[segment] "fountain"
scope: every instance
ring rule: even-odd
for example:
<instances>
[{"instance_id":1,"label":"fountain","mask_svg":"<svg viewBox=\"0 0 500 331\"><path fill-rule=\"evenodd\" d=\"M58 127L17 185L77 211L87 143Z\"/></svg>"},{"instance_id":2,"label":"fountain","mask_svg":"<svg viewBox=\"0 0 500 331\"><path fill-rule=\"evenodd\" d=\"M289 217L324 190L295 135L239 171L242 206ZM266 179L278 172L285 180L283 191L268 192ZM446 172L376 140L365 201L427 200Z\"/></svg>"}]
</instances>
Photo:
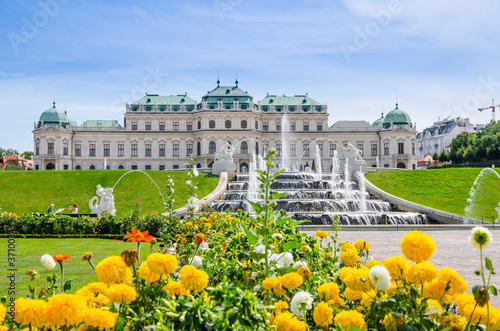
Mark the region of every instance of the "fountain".
<instances>
[{"instance_id":1,"label":"fountain","mask_svg":"<svg viewBox=\"0 0 500 331\"><path fill-rule=\"evenodd\" d=\"M480 219L484 214L483 209L480 205L481 195L479 194L485 190L480 188L485 185L486 181L496 180L496 178L500 179L500 175L492 168L483 168L476 178L471 188L465 209L465 216L473 218ZM495 208L496 211L499 212L499 220L500 218L500 208ZM495 186L500 187L500 184Z\"/></svg>"},{"instance_id":2,"label":"fountain","mask_svg":"<svg viewBox=\"0 0 500 331\"><path fill-rule=\"evenodd\" d=\"M320 152L317 142L315 145L315 149L316 167L316 173L320 179L321 177L322 179L322 164Z\"/></svg>"},{"instance_id":3,"label":"fountain","mask_svg":"<svg viewBox=\"0 0 500 331\"><path fill-rule=\"evenodd\" d=\"M282 169L288 170L289 168L287 157L288 157L288 141L289 137L286 133L286 128L289 128L289 122L286 113L283 113L281 131L281 142L282 146L281 155L281 165Z\"/></svg>"}]
</instances>

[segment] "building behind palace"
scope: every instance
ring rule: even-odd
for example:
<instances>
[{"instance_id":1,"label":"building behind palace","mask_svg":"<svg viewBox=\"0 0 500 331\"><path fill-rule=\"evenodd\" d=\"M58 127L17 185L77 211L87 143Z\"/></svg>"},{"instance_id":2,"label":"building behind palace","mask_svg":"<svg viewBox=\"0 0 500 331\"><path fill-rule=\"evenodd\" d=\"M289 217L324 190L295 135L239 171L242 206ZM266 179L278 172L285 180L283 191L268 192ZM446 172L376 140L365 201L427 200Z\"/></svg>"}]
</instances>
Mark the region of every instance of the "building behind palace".
<instances>
[{"instance_id":1,"label":"building behind palace","mask_svg":"<svg viewBox=\"0 0 500 331\"><path fill-rule=\"evenodd\" d=\"M366 121L338 121L328 128L327 105L316 101L307 94L290 96L269 95L257 102L235 82L235 86L220 86L217 80L217 87L202 97L201 102L197 102L186 94L162 96L155 94L148 94L131 104L126 104L123 125L116 120L88 120L79 125L54 105L42 113L34 128L34 166L36 170L101 169L139 169L148 170L183 169L192 153L197 167L209 167L213 161L215 152L229 141L235 148L234 159L237 171L247 171L254 153L264 155L266 148L276 148L278 163L285 152L290 164L302 168L314 165L315 151L319 151L323 170L329 171L332 167L335 150L343 162L342 147L350 143L359 150L369 166L392 167L415 169L417 164L416 145L416 129L407 113L399 109L397 103L395 109L371 124Z\"/></svg>"}]
</instances>

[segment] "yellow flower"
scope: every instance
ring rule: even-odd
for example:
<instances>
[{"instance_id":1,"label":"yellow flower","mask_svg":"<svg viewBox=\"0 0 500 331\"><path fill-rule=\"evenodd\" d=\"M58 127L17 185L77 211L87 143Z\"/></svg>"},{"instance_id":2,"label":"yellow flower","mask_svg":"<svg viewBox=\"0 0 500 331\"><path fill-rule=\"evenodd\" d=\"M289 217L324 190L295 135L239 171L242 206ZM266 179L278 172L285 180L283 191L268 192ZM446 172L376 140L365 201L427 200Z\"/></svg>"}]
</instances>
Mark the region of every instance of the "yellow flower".
<instances>
[{"instance_id":1,"label":"yellow flower","mask_svg":"<svg viewBox=\"0 0 500 331\"><path fill-rule=\"evenodd\" d=\"M324 239L328 238L328 233L326 231L318 230L316 233L316 237L318 237L322 239Z\"/></svg>"},{"instance_id":2,"label":"yellow flower","mask_svg":"<svg viewBox=\"0 0 500 331\"><path fill-rule=\"evenodd\" d=\"M429 297L433 299L438 300L442 303L446 304L450 304L453 302L455 295L450 287L445 293L446 286L447 288L447 283L439 279L436 279L424 284L424 296Z\"/></svg>"},{"instance_id":3,"label":"yellow flower","mask_svg":"<svg viewBox=\"0 0 500 331\"><path fill-rule=\"evenodd\" d=\"M348 267L343 267L339 273L339 276L344 283L349 287L354 290L361 291L367 291L373 288L372 287L369 276L369 269L356 269Z\"/></svg>"},{"instance_id":4,"label":"yellow flower","mask_svg":"<svg viewBox=\"0 0 500 331\"><path fill-rule=\"evenodd\" d=\"M289 307L288 303L284 301L277 301L279 302L275 302L274 305L275 310L272 312L271 313L268 319L270 324L274 324L273 323L275 319L278 315L282 314L284 309L288 309Z\"/></svg>"},{"instance_id":5,"label":"yellow flower","mask_svg":"<svg viewBox=\"0 0 500 331\"><path fill-rule=\"evenodd\" d=\"M438 274L437 269L432 263L428 262L424 262L417 264L412 264L407 268L405 276L408 282L412 283L419 286L424 283L429 282L436 278Z\"/></svg>"},{"instance_id":6,"label":"yellow flower","mask_svg":"<svg viewBox=\"0 0 500 331\"><path fill-rule=\"evenodd\" d=\"M106 329L110 330L114 328L119 313L113 313L108 310L104 310L95 308L92 308L87 310L84 314L84 319L85 325L94 327L100 329L98 330Z\"/></svg>"},{"instance_id":7,"label":"yellow flower","mask_svg":"<svg viewBox=\"0 0 500 331\"><path fill-rule=\"evenodd\" d=\"M130 270L126 265L124 261L121 256L111 256L104 259L97 264L95 271L99 280L109 285L112 284L125 282L126 283L131 282L131 278L132 274ZM128 269L129 273L126 273Z\"/></svg>"},{"instance_id":8,"label":"yellow flower","mask_svg":"<svg viewBox=\"0 0 500 331\"><path fill-rule=\"evenodd\" d=\"M46 325L46 317L47 303L43 300L37 300L22 298L18 298L15 302L15 317L14 321L17 323L26 325L30 324L35 327L41 327Z\"/></svg>"},{"instance_id":9,"label":"yellow flower","mask_svg":"<svg viewBox=\"0 0 500 331\"><path fill-rule=\"evenodd\" d=\"M393 256L395 257L390 257L384 260L383 265L384 266L386 267L390 274L392 279L396 280L402 280L406 269L409 267L409 263L404 257L400 256Z\"/></svg>"},{"instance_id":10,"label":"yellow flower","mask_svg":"<svg viewBox=\"0 0 500 331\"><path fill-rule=\"evenodd\" d=\"M105 291L108 287L108 285L102 282L92 282L94 283L89 283L87 284L75 293L81 295L85 296L88 294L96 295L99 293L104 293Z\"/></svg>"},{"instance_id":11,"label":"yellow flower","mask_svg":"<svg viewBox=\"0 0 500 331\"><path fill-rule=\"evenodd\" d=\"M341 253L341 257L342 263L348 266L355 266L359 259L358 251L350 249L352 250L347 250Z\"/></svg>"},{"instance_id":12,"label":"yellow flower","mask_svg":"<svg viewBox=\"0 0 500 331\"><path fill-rule=\"evenodd\" d=\"M464 329L466 325L466 321L462 316L451 314L447 314L449 315L442 315L439 320L440 324L440 329L444 329L449 328L450 331L460 331Z\"/></svg>"},{"instance_id":13,"label":"yellow flower","mask_svg":"<svg viewBox=\"0 0 500 331\"><path fill-rule=\"evenodd\" d=\"M300 321L295 315L290 312L286 311L281 314L274 319L273 325L276 326L276 331L306 331L307 327L304 321Z\"/></svg>"},{"instance_id":14,"label":"yellow flower","mask_svg":"<svg viewBox=\"0 0 500 331\"><path fill-rule=\"evenodd\" d=\"M184 288L185 288L194 292L199 292L206 288L208 281L208 274L204 271L199 270L195 267L191 265L186 265L180 269L179 278Z\"/></svg>"},{"instance_id":15,"label":"yellow flower","mask_svg":"<svg viewBox=\"0 0 500 331\"><path fill-rule=\"evenodd\" d=\"M438 275L438 280L440 280L446 283L450 282L450 286L454 293L459 294L461 294L467 291L468 287L468 285L466 281L455 271L448 267L439 270Z\"/></svg>"},{"instance_id":16,"label":"yellow flower","mask_svg":"<svg viewBox=\"0 0 500 331\"><path fill-rule=\"evenodd\" d=\"M141 278L142 278L148 283L156 282L160 280L166 279L167 275L163 274L161 275L154 273L149 269L148 264L145 260L139 267L139 274Z\"/></svg>"},{"instance_id":17,"label":"yellow flower","mask_svg":"<svg viewBox=\"0 0 500 331\"><path fill-rule=\"evenodd\" d=\"M434 242L431 236L427 234L415 230L408 233L403 237L401 241L401 245L402 251L404 255L408 260L418 263L426 261L431 258L434 252L437 247Z\"/></svg>"},{"instance_id":18,"label":"yellow flower","mask_svg":"<svg viewBox=\"0 0 500 331\"><path fill-rule=\"evenodd\" d=\"M377 293L375 290L369 290L371 291L364 292L362 293L361 304L367 308L369 308L370 307L372 302L375 300Z\"/></svg>"},{"instance_id":19,"label":"yellow flower","mask_svg":"<svg viewBox=\"0 0 500 331\"><path fill-rule=\"evenodd\" d=\"M313 316L315 323L319 326L323 328L327 328L333 321L333 309L329 307L328 303L323 302L319 302L315 307L314 309Z\"/></svg>"},{"instance_id":20,"label":"yellow flower","mask_svg":"<svg viewBox=\"0 0 500 331\"><path fill-rule=\"evenodd\" d=\"M368 268L370 268L370 270L373 266L377 265L384 266L382 263L376 260L370 260L368 263Z\"/></svg>"},{"instance_id":21,"label":"yellow flower","mask_svg":"<svg viewBox=\"0 0 500 331\"><path fill-rule=\"evenodd\" d=\"M359 327L361 331L367 329L367 325L363 318L363 314L359 313L360 312L349 310L351 311L343 311L336 315L334 321L335 325L340 325L341 329L345 331L355 327Z\"/></svg>"},{"instance_id":22,"label":"yellow flower","mask_svg":"<svg viewBox=\"0 0 500 331\"><path fill-rule=\"evenodd\" d=\"M399 330L406 324L406 320L403 316L395 317L392 312L384 317L383 322L387 330Z\"/></svg>"},{"instance_id":23,"label":"yellow flower","mask_svg":"<svg viewBox=\"0 0 500 331\"><path fill-rule=\"evenodd\" d=\"M355 291L348 287L346 287L343 294L347 300L353 301L357 300L361 300L363 292L364 291Z\"/></svg>"},{"instance_id":24,"label":"yellow flower","mask_svg":"<svg viewBox=\"0 0 500 331\"><path fill-rule=\"evenodd\" d=\"M188 228L192 227L193 223L191 222L187 222L186 221L185 226Z\"/></svg>"},{"instance_id":25,"label":"yellow flower","mask_svg":"<svg viewBox=\"0 0 500 331\"><path fill-rule=\"evenodd\" d=\"M466 316L465 313L464 308L469 305L470 305L474 306L476 303L475 299L473 295L474 294L459 294L455 299L455 303L457 307L457 310L461 315Z\"/></svg>"},{"instance_id":26,"label":"yellow flower","mask_svg":"<svg viewBox=\"0 0 500 331\"><path fill-rule=\"evenodd\" d=\"M357 240L354 244L355 247L359 250L369 250L370 248L370 243L366 241L362 240Z\"/></svg>"},{"instance_id":27,"label":"yellow flower","mask_svg":"<svg viewBox=\"0 0 500 331\"><path fill-rule=\"evenodd\" d=\"M71 326L82 322L85 310L87 309L87 303L84 297L73 294L60 293L50 298L47 303L47 312L46 314L48 323L55 326Z\"/></svg>"},{"instance_id":28,"label":"yellow flower","mask_svg":"<svg viewBox=\"0 0 500 331\"><path fill-rule=\"evenodd\" d=\"M294 272L290 272L282 276L281 280L284 287L288 289L294 289L302 285L303 281L303 279L298 273Z\"/></svg>"},{"instance_id":29,"label":"yellow flower","mask_svg":"<svg viewBox=\"0 0 500 331\"><path fill-rule=\"evenodd\" d=\"M134 287L126 284L113 284L106 290L105 295L109 298L110 302L115 303L121 304L125 303L128 304L132 302L137 297L137 293Z\"/></svg>"},{"instance_id":30,"label":"yellow flower","mask_svg":"<svg viewBox=\"0 0 500 331\"><path fill-rule=\"evenodd\" d=\"M278 276L279 277L268 277L263 281L262 285L264 289L270 290L272 289L276 296L282 296L286 294L286 290L284 289L283 288L282 277Z\"/></svg>"},{"instance_id":31,"label":"yellow flower","mask_svg":"<svg viewBox=\"0 0 500 331\"><path fill-rule=\"evenodd\" d=\"M305 281L309 279L312 274L312 272L306 267L302 266L298 269L297 273L303 278L303 281Z\"/></svg>"},{"instance_id":32,"label":"yellow flower","mask_svg":"<svg viewBox=\"0 0 500 331\"><path fill-rule=\"evenodd\" d=\"M325 300L329 300L333 298L338 297L340 292L339 286L335 283L324 283L318 287L318 294L321 299Z\"/></svg>"},{"instance_id":33,"label":"yellow flower","mask_svg":"<svg viewBox=\"0 0 500 331\"><path fill-rule=\"evenodd\" d=\"M435 319L441 315L442 313L442 307L440 303L437 300L430 298L426 301L428 306L425 310L425 312L427 312L428 316ZM420 304L421 300L419 299L418 298L417 303ZM434 310L434 313L430 314L428 312L433 312Z\"/></svg>"},{"instance_id":34,"label":"yellow flower","mask_svg":"<svg viewBox=\"0 0 500 331\"><path fill-rule=\"evenodd\" d=\"M165 291L171 296L175 296L184 295L184 296L189 295L190 291L184 288L184 287L180 281L176 281L170 280L167 285L164 286L163 289Z\"/></svg>"},{"instance_id":35,"label":"yellow flower","mask_svg":"<svg viewBox=\"0 0 500 331\"><path fill-rule=\"evenodd\" d=\"M6 309L1 303L0 305L0 324L3 323L6 313Z\"/></svg>"},{"instance_id":36,"label":"yellow flower","mask_svg":"<svg viewBox=\"0 0 500 331\"><path fill-rule=\"evenodd\" d=\"M342 252L344 252L348 250L355 250L356 248L352 243L345 241L347 242L344 242L340 243L340 248Z\"/></svg>"},{"instance_id":37,"label":"yellow flower","mask_svg":"<svg viewBox=\"0 0 500 331\"><path fill-rule=\"evenodd\" d=\"M167 275L173 272L177 269L178 265L178 260L174 255L158 253L151 253L146 260L147 265L151 272L160 275Z\"/></svg>"}]
</instances>

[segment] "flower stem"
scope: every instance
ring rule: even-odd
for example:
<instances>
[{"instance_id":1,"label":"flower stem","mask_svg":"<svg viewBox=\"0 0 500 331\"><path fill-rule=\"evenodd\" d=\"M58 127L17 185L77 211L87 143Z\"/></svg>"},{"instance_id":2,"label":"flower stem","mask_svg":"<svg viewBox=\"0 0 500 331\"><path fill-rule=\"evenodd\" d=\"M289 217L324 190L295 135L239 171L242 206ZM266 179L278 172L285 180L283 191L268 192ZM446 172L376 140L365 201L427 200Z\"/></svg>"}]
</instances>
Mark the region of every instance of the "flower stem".
<instances>
[{"instance_id":1,"label":"flower stem","mask_svg":"<svg viewBox=\"0 0 500 331\"><path fill-rule=\"evenodd\" d=\"M64 271L62 262L58 262L60 266L61 272L61 292L64 292L64 288L63 290L64 284Z\"/></svg>"},{"instance_id":2,"label":"flower stem","mask_svg":"<svg viewBox=\"0 0 500 331\"><path fill-rule=\"evenodd\" d=\"M140 241L137 241L137 248L138 256L138 260L137 262L139 266L140 264Z\"/></svg>"}]
</instances>

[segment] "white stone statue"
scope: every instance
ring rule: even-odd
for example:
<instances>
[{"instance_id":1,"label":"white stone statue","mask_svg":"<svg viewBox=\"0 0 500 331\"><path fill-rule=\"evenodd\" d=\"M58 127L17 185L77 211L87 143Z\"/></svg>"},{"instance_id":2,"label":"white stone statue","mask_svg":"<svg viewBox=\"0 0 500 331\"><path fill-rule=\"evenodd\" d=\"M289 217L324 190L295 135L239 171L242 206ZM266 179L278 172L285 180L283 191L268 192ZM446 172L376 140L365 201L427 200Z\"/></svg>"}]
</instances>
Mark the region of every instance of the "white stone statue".
<instances>
[{"instance_id":1,"label":"white stone statue","mask_svg":"<svg viewBox=\"0 0 500 331\"><path fill-rule=\"evenodd\" d=\"M235 177L235 166L233 162L233 156L235 149L232 145L226 142L219 151L214 154L214 161L212 165L212 174L219 175L222 171L226 171L230 180Z\"/></svg>"},{"instance_id":2,"label":"white stone statue","mask_svg":"<svg viewBox=\"0 0 500 331\"><path fill-rule=\"evenodd\" d=\"M346 148L345 146L343 149L343 152L345 157L351 161L352 160L363 160L361 156L361 150L357 149L350 143L348 143Z\"/></svg>"},{"instance_id":3,"label":"white stone statue","mask_svg":"<svg viewBox=\"0 0 500 331\"><path fill-rule=\"evenodd\" d=\"M233 146L230 144L226 142L219 151L217 151L214 155L214 162L220 161L224 161L229 160L227 161L233 162L233 157L232 159L235 150Z\"/></svg>"},{"instance_id":4,"label":"white stone statue","mask_svg":"<svg viewBox=\"0 0 500 331\"><path fill-rule=\"evenodd\" d=\"M355 171L360 171L364 173L365 175L367 172L367 165L365 161L363 160L361 156L362 152L361 150L357 149L350 143L348 143L346 147L343 147L343 154L346 159L346 162L348 162L349 172L352 173Z\"/></svg>"},{"instance_id":5,"label":"white stone statue","mask_svg":"<svg viewBox=\"0 0 500 331\"><path fill-rule=\"evenodd\" d=\"M89 208L91 209L91 213L95 213L99 216L102 212L106 212L112 215L115 215L116 211L114 203L113 188L102 188L101 185L97 185L96 192L97 196L94 196L89 202ZM98 200L100 196L100 201Z\"/></svg>"}]
</instances>

